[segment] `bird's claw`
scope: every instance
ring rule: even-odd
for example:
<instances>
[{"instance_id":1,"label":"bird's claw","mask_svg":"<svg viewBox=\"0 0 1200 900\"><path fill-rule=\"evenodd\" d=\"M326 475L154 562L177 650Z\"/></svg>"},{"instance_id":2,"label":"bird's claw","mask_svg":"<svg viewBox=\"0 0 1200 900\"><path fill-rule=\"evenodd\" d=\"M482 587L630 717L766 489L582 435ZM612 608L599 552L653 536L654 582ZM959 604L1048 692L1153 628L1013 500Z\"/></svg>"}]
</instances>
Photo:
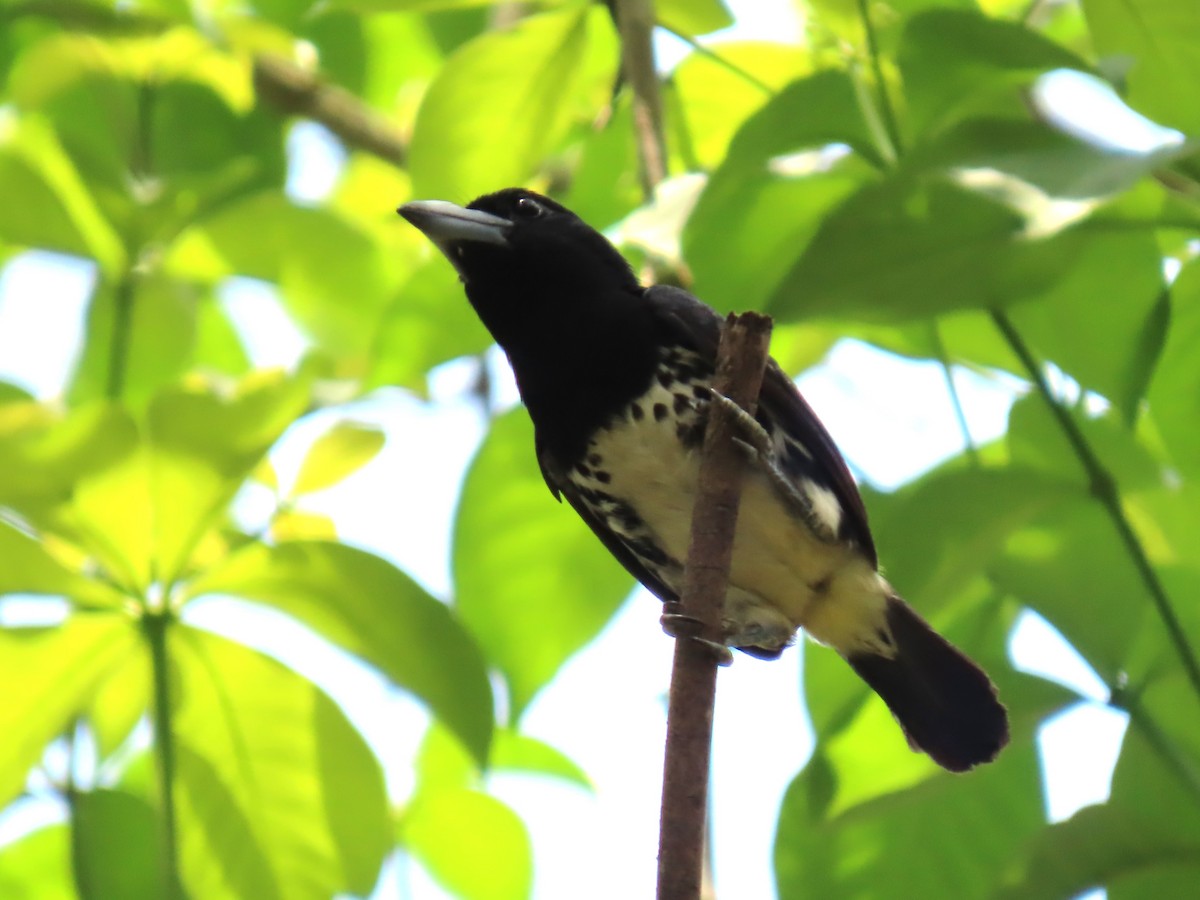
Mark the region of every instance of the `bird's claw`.
<instances>
[{"instance_id":1,"label":"bird's claw","mask_svg":"<svg viewBox=\"0 0 1200 900\"><path fill-rule=\"evenodd\" d=\"M711 400L728 411L739 434L733 437L734 443L765 475L779 494L818 539L826 543L836 543L838 538L818 516L809 497L780 470L775 458L775 448L770 433L749 413L730 398L709 387L707 392Z\"/></svg>"},{"instance_id":2,"label":"bird's claw","mask_svg":"<svg viewBox=\"0 0 1200 900\"><path fill-rule=\"evenodd\" d=\"M732 653L724 643L710 640L701 636L704 629L704 623L695 617L682 612L682 606L677 602L669 601L664 604L664 611L660 618L660 623L665 633L677 639L684 639L695 642L710 651L716 659L718 665L727 666L733 662Z\"/></svg>"}]
</instances>

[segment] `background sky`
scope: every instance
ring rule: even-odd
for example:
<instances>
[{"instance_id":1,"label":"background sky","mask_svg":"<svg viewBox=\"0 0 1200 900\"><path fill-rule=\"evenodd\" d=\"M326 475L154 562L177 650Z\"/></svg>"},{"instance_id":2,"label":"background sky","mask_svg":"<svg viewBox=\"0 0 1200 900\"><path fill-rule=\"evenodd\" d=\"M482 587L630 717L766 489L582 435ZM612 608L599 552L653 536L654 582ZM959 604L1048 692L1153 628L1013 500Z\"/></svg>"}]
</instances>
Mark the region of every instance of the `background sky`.
<instances>
[{"instance_id":1,"label":"background sky","mask_svg":"<svg viewBox=\"0 0 1200 900\"><path fill-rule=\"evenodd\" d=\"M583 767L596 785L593 793L554 780L509 774L491 776L488 787L516 810L532 832L537 898L648 897L654 880L665 707L673 643L659 630L659 603L639 589L596 642L577 655L529 708L522 729L559 748ZM429 404L388 389L348 408L316 414L290 430L271 457L286 487L311 442L341 416L380 425L388 439L378 458L332 491L306 499L305 508L333 516L342 539L389 558L442 598L450 596L449 539L460 479L485 430L485 419L470 394L475 363L456 361L434 371ZM715 725L712 805L718 896L751 900L774 897L771 856L778 802L811 750L812 740L798 685L802 653L829 651L804 643L770 664L740 656L720 677ZM964 448L941 367L898 359L857 342L843 341L799 383L861 479L885 490L903 483ZM384 760L392 799L402 802L412 785L411 760L428 720L423 708L286 618L235 601L215 599L190 607L187 620L258 647L324 685ZM1103 705L1106 691L1098 678L1043 620L1027 612L1019 622L1011 646L1018 667L1062 681L1091 698L1046 724L1040 735L1049 819L1063 819L1083 805L1106 798L1125 717ZM50 254L27 253L9 262L0 276L0 379L15 381L45 400L61 394L79 347L94 271L90 265ZM307 347L268 284L236 279L226 287L221 300L238 326L255 364L292 365ZM1139 146L1165 137L1070 78L1046 83L1059 108L1076 111L1080 128L1103 128L1112 141ZM300 202L319 202L337 178L343 152L319 127L300 124L292 132L290 192ZM1022 386L1014 380L958 370L953 375L975 444L1003 435L1009 407ZM798 24L787 2L735 2L741 37L799 35ZM416 865L399 858L391 863L375 895L433 900L445 896ZM0 844L64 813L55 802L32 800L0 819ZM489 361L499 408L518 402L503 356L493 351ZM238 507L248 523L267 518L271 498L250 491ZM667 42L659 46L666 63L681 53Z\"/></svg>"}]
</instances>

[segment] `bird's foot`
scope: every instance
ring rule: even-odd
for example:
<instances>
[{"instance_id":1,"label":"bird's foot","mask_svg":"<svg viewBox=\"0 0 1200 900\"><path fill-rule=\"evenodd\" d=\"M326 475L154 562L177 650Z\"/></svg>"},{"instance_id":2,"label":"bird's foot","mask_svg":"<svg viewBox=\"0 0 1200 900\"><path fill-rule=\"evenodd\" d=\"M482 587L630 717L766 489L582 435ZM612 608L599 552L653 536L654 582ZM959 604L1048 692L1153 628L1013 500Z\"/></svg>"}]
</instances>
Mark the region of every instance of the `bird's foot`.
<instances>
[{"instance_id":1,"label":"bird's foot","mask_svg":"<svg viewBox=\"0 0 1200 900\"><path fill-rule=\"evenodd\" d=\"M826 543L837 543L838 537L818 515L809 496L781 471L776 461L776 450L770 434L754 417L730 398L712 389L707 389L710 399L728 411L739 434L734 437L734 442L745 454L750 462L762 471L784 501L818 539Z\"/></svg>"},{"instance_id":2,"label":"bird's foot","mask_svg":"<svg viewBox=\"0 0 1200 900\"><path fill-rule=\"evenodd\" d=\"M718 665L727 666L733 662L732 653L725 644L702 637L705 624L695 617L682 612L682 605L676 601L665 601L664 611L660 618L660 623L665 633L677 639L684 639L696 642L711 652L715 657Z\"/></svg>"}]
</instances>

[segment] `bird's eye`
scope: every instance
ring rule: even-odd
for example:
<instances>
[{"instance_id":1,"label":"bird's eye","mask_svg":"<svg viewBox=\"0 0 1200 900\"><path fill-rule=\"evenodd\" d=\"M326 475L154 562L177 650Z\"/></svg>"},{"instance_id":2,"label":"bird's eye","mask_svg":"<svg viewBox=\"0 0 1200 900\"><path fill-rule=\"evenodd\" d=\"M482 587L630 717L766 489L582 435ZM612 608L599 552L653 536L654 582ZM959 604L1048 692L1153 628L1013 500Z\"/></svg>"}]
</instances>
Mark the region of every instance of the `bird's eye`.
<instances>
[{"instance_id":1,"label":"bird's eye","mask_svg":"<svg viewBox=\"0 0 1200 900\"><path fill-rule=\"evenodd\" d=\"M531 219L539 217L545 213L545 208L536 201L528 197L522 197L517 202L516 207L516 211L521 218Z\"/></svg>"}]
</instances>

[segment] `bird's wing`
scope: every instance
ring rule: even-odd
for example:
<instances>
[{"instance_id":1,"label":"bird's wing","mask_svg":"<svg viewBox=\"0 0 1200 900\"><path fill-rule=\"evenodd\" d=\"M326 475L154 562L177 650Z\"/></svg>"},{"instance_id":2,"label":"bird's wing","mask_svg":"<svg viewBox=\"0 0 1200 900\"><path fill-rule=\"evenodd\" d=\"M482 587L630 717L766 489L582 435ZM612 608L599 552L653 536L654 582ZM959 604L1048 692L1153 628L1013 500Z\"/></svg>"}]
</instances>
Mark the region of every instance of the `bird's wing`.
<instances>
[{"instance_id":1,"label":"bird's wing","mask_svg":"<svg viewBox=\"0 0 1200 900\"><path fill-rule=\"evenodd\" d=\"M793 460L802 475L833 492L843 511L841 534L855 540L874 565L877 561L865 507L853 478L835 443L790 377L771 358L767 366L759 399L759 419L771 421L795 442L807 450L808 458ZM685 343L707 359L715 360L723 321L719 314L684 290L669 286L655 286L646 290L645 296L664 332L664 340ZM780 466L787 475L795 477L789 466Z\"/></svg>"},{"instance_id":2,"label":"bird's wing","mask_svg":"<svg viewBox=\"0 0 1200 900\"><path fill-rule=\"evenodd\" d=\"M580 496L578 490L570 480L560 475L560 468L539 439L535 438L535 446L539 465L544 479L555 498L561 500L564 496L569 504L608 550L633 577L662 601L678 601L678 595L659 578L644 566L619 537L598 518Z\"/></svg>"}]
</instances>

